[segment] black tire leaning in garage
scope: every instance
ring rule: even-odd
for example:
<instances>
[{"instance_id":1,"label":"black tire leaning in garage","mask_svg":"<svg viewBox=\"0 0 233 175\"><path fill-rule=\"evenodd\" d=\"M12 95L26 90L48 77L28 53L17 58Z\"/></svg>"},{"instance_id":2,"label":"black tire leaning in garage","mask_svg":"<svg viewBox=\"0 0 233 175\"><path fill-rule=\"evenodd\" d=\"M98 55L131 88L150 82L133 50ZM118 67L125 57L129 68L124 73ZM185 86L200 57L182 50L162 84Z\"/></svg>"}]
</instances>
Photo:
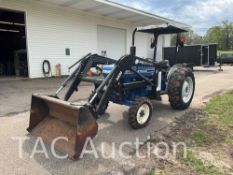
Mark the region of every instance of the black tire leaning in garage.
<instances>
[{"instance_id":1,"label":"black tire leaning in garage","mask_svg":"<svg viewBox=\"0 0 233 175\"><path fill-rule=\"evenodd\" d=\"M130 126L134 129L139 129L145 127L149 122L150 121L153 110L153 106L149 98L145 97L141 97L136 100L135 100L129 110L129 115L128 122Z\"/></svg>"},{"instance_id":2,"label":"black tire leaning in garage","mask_svg":"<svg viewBox=\"0 0 233 175\"><path fill-rule=\"evenodd\" d=\"M188 108L190 105L192 101L194 95L195 89L195 78L193 73L191 69L189 68L184 67L180 67L170 76L168 84L168 93L170 104L171 105L173 109L179 110L183 110Z\"/></svg>"}]
</instances>

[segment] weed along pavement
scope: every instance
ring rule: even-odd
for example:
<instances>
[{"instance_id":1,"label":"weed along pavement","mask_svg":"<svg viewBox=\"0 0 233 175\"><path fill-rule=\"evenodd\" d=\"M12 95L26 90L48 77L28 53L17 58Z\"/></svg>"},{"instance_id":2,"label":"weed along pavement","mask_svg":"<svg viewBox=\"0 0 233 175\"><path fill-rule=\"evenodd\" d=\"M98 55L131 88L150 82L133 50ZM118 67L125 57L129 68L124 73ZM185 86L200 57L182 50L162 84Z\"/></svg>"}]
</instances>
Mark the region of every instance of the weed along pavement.
<instances>
[{"instance_id":1,"label":"weed along pavement","mask_svg":"<svg viewBox=\"0 0 233 175\"><path fill-rule=\"evenodd\" d=\"M224 67L224 71L220 72L215 69L199 69L195 71L196 83L196 90L194 98L190 108L184 111L175 111L170 107L167 96L164 96L162 102L153 102L154 109L152 118L148 126L139 130L134 130L128 125L127 118L128 107L116 105L111 103L106 113L98 120L99 130L97 136L90 143L87 147L88 150L79 161L73 161L66 159L59 159L55 158L63 155L55 151L49 146L36 138L30 136L26 130L29 123L29 119L30 99L33 92L48 94L52 93L59 85L61 79L47 80L13 81L2 81L0 88L0 106L1 104L0 113L0 153L1 157L0 162L0 175L11 174L18 174L22 175L29 174L42 175L51 174L78 174L82 175L97 174L126 174L133 171L139 174L148 173L153 165L156 167L150 159L142 159L137 157L135 153L137 142L145 143L148 139L153 140L168 132L167 126L173 124L175 119L188 114L192 111L203 107L205 102L212 96L218 93L233 89L233 67ZM86 98L91 91L93 86L85 85L80 87L79 95L75 94L71 100L73 101ZM147 154L142 151L139 155L143 157Z\"/></svg>"}]
</instances>

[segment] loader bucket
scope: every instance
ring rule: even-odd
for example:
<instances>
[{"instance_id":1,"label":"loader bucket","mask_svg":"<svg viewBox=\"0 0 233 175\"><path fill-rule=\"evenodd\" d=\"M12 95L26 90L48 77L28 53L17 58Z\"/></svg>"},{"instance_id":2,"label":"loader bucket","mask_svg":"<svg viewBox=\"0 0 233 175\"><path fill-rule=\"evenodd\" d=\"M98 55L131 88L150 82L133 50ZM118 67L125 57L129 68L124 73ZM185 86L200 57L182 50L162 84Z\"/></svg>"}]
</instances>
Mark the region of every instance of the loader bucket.
<instances>
[{"instance_id":1,"label":"loader bucket","mask_svg":"<svg viewBox=\"0 0 233 175\"><path fill-rule=\"evenodd\" d=\"M30 122L28 130L31 134L37 137L41 137L46 143L50 144L55 143L54 148L62 153L67 154L70 159L74 160L78 159L81 153L87 137L91 137L92 138L96 136L98 128L96 121L91 112L89 108L81 106L79 107L70 105L70 103L61 100L46 96L34 95L33 94L32 99L30 117ZM69 140L65 140L65 138Z\"/></svg>"}]
</instances>

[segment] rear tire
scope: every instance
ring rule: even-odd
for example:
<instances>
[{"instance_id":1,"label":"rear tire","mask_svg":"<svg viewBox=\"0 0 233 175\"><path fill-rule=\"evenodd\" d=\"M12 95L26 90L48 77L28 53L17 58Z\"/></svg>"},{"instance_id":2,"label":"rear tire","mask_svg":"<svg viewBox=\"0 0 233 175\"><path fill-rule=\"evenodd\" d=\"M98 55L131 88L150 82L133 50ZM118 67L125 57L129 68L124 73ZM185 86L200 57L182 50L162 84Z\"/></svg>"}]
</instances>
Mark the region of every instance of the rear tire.
<instances>
[{"instance_id":1,"label":"rear tire","mask_svg":"<svg viewBox=\"0 0 233 175\"><path fill-rule=\"evenodd\" d=\"M179 110L183 110L188 108L190 105L192 101L194 95L195 89L195 80L194 75L191 69L190 68L180 67L182 68L178 68L170 77L168 85L168 93L170 104L171 105L173 109Z\"/></svg>"},{"instance_id":2,"label":"rear tire","mask_svg":"<svg viewBox=\"0 0 233 175\"><path fill-rule=\"evenodd\" d=\"M141 97L134 101L133 103L129 110L129 115L128 122L130 126L134 129L139 129L145 127L149 122L150 121L153 110L153 106L149 98L145 97Z\"/></svg>"}]
</instances>

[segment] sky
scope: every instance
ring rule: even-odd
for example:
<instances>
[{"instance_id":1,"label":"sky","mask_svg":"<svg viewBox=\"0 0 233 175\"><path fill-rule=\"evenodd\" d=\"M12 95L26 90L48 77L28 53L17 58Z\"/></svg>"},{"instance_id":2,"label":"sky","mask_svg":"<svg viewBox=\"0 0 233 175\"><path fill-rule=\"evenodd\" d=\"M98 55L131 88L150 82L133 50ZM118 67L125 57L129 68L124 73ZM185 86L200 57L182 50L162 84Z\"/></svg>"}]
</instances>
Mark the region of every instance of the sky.
<instances>
[{"instance_id":1,"label":"sky","mask_svg":"<svg viewBox=\"0 0 233 175\"><path fill-rule=\"evenodd\" d=\"M127 5L135 8L153 13L157 15L165 17L185 23L191 25L196 33L203 36L210 27L215 26L221 24L222 21L227 20L233 23L233 0L140 0L111 0L113 1Z\"/></svg>"}]
</instances>

